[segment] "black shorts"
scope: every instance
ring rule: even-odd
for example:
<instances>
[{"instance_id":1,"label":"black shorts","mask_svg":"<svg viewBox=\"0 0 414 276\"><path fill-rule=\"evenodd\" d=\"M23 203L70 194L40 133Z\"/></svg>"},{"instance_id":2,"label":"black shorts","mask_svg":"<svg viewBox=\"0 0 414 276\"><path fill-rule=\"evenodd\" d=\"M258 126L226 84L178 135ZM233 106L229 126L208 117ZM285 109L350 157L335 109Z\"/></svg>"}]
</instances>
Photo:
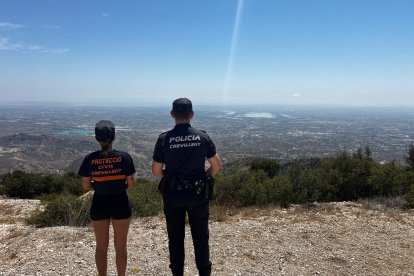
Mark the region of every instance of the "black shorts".
<instances>
[{"instance_id":1,"label":"black shorts","mask_svg":"<svg viewBox=\"0 0 414 276\"><path fill-rule=\"evenodd\" d=\"M93 197L92 204L90 212L90 218L93 220L116 219L127 219L131 217L131 209L126 191L120 194L108 195L102 195L95 192Z\"/></svg>"}]
</instances>

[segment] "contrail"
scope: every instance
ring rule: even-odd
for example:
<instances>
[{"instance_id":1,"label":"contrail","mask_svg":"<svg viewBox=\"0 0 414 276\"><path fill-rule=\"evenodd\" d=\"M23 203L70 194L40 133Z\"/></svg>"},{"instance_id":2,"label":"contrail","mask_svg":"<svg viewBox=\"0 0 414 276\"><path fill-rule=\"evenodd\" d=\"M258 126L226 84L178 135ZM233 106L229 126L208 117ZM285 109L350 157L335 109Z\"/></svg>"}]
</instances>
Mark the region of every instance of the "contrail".
<instances>
[{"instance_id":1,"label":"contrail","mask_svg":"<svg viewBox=\"0 0 414 276\"><path fill-rule=\"evenodd\" d=\"M230 50L227 67L226 74L225 82L223 92L222 102L224 105L228 104L228 98L229 90L233 68L234 56L236 49L240 26L241 17L243 8L244 0L238 0L237 10L236 15L233 31Z\"/></svg>"}]
</instances>

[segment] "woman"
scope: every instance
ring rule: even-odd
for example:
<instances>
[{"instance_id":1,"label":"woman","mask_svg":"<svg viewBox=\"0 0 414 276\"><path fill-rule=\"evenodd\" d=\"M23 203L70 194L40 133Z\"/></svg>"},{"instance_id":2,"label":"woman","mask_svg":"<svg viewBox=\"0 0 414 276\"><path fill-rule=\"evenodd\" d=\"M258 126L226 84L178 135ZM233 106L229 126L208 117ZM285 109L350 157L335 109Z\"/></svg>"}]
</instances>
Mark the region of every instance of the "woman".
<instances>
[{"instance_id":1,"label":"woman","mask_svg":"<svg viewBox=\"0 0 414 276\"><path fill-rule=\"evenodd\" d=\"M98 272L100 276L107 276L107 255L109 240L109 227L112 220L114 234L114 242L116 254L116 263L118 275L125 275L127 263L127 237L131 214L131 210L126 190L134 185L134 178L135 168L131 157L128 153L114 150L112 148L112 144L115 138L115 127L113 123L109 121L99 121L95 127L95 137L101 146L101 150L93 152L85 157L81 166L78 174L82 176L82 188L88 191L94 190L94 192L90 215L96 239L96 244L95 259Z\"/></svg>"}]
</instances>

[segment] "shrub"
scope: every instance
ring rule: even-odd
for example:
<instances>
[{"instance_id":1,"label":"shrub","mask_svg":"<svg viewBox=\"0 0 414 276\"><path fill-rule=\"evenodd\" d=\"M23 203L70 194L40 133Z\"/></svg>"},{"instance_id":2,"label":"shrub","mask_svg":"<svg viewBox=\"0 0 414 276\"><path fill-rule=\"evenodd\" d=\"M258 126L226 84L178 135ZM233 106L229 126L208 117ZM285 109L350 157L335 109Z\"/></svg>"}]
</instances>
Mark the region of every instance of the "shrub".
<instances>
[{"instance_id":1,"label":"shrub","mask_svg":"<svg viewBox=\"0 0 414 276\"><path fill-rule=\"evenodd\" d=\"M27 223L39 227L64 226L62 225L73 226L84 226L90 223L90 219L89 212L92 201L92 198L88 198L82 199L68 193L64 193L60 194L48 194L42 196L42 203L46 205L43 211L39 210L35 211L31 217L27 221ZM140 217L156 215L162 208L162 198L157 189L156 183L148 180L140 179L134 187L128 191L133 217Z\"/></svg>"},{"instance_id":2,"label":"shrub","mask_svg":"<svg viewBox=\"0 0 414 276\"><path fill-rule=\"evenodd\" d=\"M266 188L266 192L268 200L268 203L273 203L278 204L282 207L288 207L290 203L294 200L293 193L293 185L288 176L279 176L266 180L264 184Z\"/></svg>"},{"instance_id":3,"label":"shrub","mask_svg":"<svg viewBox=\"0 0 414 276\"><path fill-rule=\"evenodd\" d=\"M405 205L406 208L414 208L414 184L412 184L410 189L408 193L404 195L404 198L406 202Z\"/></svg>"},{"instance_id":4,"label":"shrub","mask_svg":"<svg viewBox=\"0 0 414 276\"><path fill-rule=\"evenodd\" d=\"M83 200L73 195L67 194L59 194L59 195L47 202L44 210L42 211L38 210L33 213L31 217L30 216L26 223L39 227L62 226L83 226L88 225L90 221L89 212L91 204L91 199L87 199Z\"/></svg>"},{"instance_id":5,"label":"shrub","mask_svg":"<svg viewBox=\"0 0 414 276\"><path fill-rule=\"evenodd\" d=\"M277 160L273 159L260 158L258 159L254 159L251 164L251 170L253 171L257 171L262 170L266 173L269 178L271 178L277 175L280 167L279 163Z\"/></svg>"},{"instance_id":6,"label":"shrub","mask_svg":"<svg viewBox=\"0 0 414 276\"><path fill-rule=\"evenodd\" d=\"M55 189L58 190L62 192L72 194L78 196L82 195L84 192L81 182L81 177L76 174L72 172L68 172L61 176L59 176L53 179L54 183L53 185L57 188Z\"/></svg>"},{"instance_id":7,"label":"shrub","mask_svg":"<svg viewBox=\"0 0 414 276\"><path fill-rule=\"evenodd\" d=\"M403 167L399 165L394 162L390 162L382 165L378 164L372 168L372 172L368 180L370 184L373 188L375 196L394 196L401 195L408 190L409 184L405 183L407 180L404 175L408 175L406 171Z\"/></svg>"},{"instance_id":8,"label":"shrub","mask_svg":"<svg viewBox=\"0 0 414 276\"><path fill-rule=\"evenodd\" d=\"M266 173L261 170L259 171L252 171L240 172L226 176L220 176L216 178L214 190L214 196L215 200L218 204L244 206L256 204L262 205L266 203L266 191L264 183L268 178Z\"/></svg>"},{"instance_id":9,"label":"shrub","mask_svg":"<svg viewBox=\"0 0 414 276\"><path fill-rule=\"evenodd\" d=\"M0 183L0 192L10 197L25 198L30 199L49 194L67 193L75 195L80 195L84 192L82 190L80 177L72 173L68 173L62 176L56 175L55 176L49 175L44 175L32 173L27 173L20 171L16 171L12 173L6 174Z\"/></svg>"},{"instance_id":10,"label":"shrub","mask_svg":"<svg viewBox=\"0 0 414 276\"><path fill-rule=\"evenodd\" d=\"M339 157L326 159L322 163L322 169L331 176L333 171L337 179L335 185L337 189L336 193L339 200L354 200L363 197L371 197L374 195L373 188L368 181L368 179L371 173L371 168L374 163L370 158L366 157L354 156L352 157L343 152Z\"/></svg>"},{"instance_id":11,"label":"shrub","mask_svg":"<svg viewBox=\"0 0 414 276\"><path fill-rule=\"evenodd\" d=\"M305 170L300 172L296 178L292 180L292 201L296 203L309 203L317 201L327 201L334 200L336 197L338 188L336 184L340 177L334 170L325 171L321 169L315 170Z\"/></svg>"},{"instance_id":12,"label":"shrub","mask_svg":"<svg viewBox=\"0 0 414 276\"><path fill-rule=\"evenodd\" d=\"M242 184L238 193L238 197L240 205L244 206L257 205L261 206L265 205L269 203L266 186L265 180L268 180L267 173L261 170L256 172L249 177L246 182Z\"/></svg>"},{"instance_id":13,"label":"shrub","mask_svg":"<svg viewBox=\"0 0 414 276\"><path fill-rule=\"evenodd\" d=\"M157 215L163 208L162 197L159 192L157 187L157 183L149 180L142 179L138 179L136 185L128 191L128 195L133 213L133 217L141 217Z\"/></svg>"},{"instance_id":14,"label":"shrub","mask_svg":"<svg viewBox=\"0 0 414 276\"><path fill-rule=\"evenodd\" d=\"M52 186L48 185L51 180L51 177L44 177L39 174L35 174L25 173L21 171L17 171L5 175L1 182L2 189L1 189L4 194L10 197L26 198L30 199L40 195L49 193L53 192Z\"/></svg>"}]
</instances>

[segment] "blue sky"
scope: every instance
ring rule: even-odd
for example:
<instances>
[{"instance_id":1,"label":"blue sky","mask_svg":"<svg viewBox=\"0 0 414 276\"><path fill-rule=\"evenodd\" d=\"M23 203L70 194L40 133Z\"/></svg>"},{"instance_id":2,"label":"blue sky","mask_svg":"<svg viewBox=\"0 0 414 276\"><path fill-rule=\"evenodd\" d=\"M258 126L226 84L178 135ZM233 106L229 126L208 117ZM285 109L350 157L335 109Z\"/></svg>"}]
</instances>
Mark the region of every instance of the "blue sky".
<instances>
[{"instance_id":1,"label":"blue sky","mask_svg":"<svg viewBox=\"0 0 414 276\"><path fill-rule=\"evenodd\" d=\"M90 104L121 104L146 105L170 103L174 98L186 96L198 104L261 104L414 106L414 1L407 0L219 0L198 1L190 0L106 1L0 0L0 102L33 101L45 101Z\"/></svg>"}]
</instances>

